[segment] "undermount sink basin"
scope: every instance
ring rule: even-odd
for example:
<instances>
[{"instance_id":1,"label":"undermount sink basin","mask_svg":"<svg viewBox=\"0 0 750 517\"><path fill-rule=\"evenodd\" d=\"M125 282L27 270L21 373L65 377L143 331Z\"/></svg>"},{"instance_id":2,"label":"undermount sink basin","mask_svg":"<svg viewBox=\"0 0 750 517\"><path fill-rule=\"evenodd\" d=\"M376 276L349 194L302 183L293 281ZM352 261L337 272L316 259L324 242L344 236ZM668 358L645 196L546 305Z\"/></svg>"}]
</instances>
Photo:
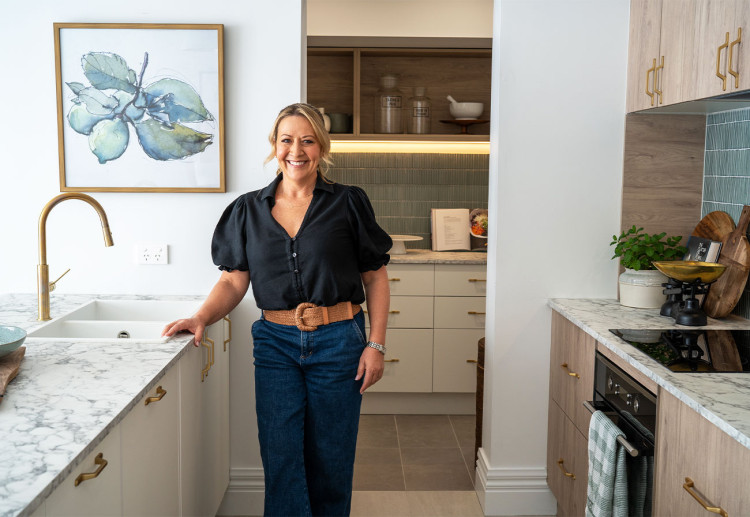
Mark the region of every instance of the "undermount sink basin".
<instances>
[{"instance_id":1,"label":"undermount sink basin","mask_svg":"<svg viewBox=\"0 0 750 517\"><path fill-rule=\"evenodd\" d=\"M126 339L136 340L140 342L155 343L165 342L169 338L162 337L161 332L166 324L177 319L192 315L200 305L200 301L140 300L94 300L28 333L29 338L48 340L72 340L86 342L102 342Z\"/></svg>"}]
</instances>

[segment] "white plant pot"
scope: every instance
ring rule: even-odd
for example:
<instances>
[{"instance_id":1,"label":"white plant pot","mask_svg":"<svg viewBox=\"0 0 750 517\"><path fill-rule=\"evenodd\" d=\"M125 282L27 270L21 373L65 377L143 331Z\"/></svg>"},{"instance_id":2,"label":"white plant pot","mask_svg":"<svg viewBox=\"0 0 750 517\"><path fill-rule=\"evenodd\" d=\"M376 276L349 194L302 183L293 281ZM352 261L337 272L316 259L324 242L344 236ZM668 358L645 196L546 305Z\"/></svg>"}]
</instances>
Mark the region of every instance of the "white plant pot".
<instances>
[{"instance_id":1,"label":"white plant pot","mask_svg":"<svg viewBox=\"0 0 750 517\"><path fill-rule=\"evenodd\" d=\"M668 278L658 270L642 270L638 271L630 269L626 269L619 277L619 285L620 301L621 305L637 308L660 308L666 301L667 296L663 294L664 287L661 284L667 282Z\"/></svg>"}]
</instances>

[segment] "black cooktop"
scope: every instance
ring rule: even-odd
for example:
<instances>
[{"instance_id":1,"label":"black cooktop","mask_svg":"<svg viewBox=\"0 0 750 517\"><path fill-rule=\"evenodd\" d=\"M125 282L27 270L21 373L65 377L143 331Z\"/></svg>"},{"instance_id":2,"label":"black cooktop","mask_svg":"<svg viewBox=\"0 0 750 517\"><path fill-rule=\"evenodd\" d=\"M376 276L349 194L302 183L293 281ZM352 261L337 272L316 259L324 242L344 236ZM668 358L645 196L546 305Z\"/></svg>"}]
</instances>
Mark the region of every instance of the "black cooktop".
<instances>
[{"instance_id":1,"label":"black cooktop","mask_svg":"<svg viewBox=\"0 0 750 517\"><path fill-rule=\"evenodd\" d=\"M729 373L750 372L750 330L662 329L610 329L610 331L672 371L692 373L707 372Z\"/></svg>"}]
</instances>

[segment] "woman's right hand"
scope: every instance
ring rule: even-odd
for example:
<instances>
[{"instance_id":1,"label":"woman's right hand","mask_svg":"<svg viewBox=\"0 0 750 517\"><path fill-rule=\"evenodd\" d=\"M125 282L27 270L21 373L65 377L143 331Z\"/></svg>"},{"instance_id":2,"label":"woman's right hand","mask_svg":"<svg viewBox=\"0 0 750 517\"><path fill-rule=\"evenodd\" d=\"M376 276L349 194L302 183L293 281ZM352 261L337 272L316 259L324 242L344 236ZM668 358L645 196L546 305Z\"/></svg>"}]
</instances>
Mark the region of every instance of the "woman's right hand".
<instances>
[{"instance_id":1,"label":"woman's right hand","mask_svg":"<svg viewBox=\"0 0 750 517\"><path fill-rule=\"evenodd\" d=\"M162 336L171 337L177 332L186 331L192 333L195 337L194 346L198 347L201 343L206 326L201 320L195 317L182 319L171 322L165 326L162 332Z\"/></svg>"}]
</instances>

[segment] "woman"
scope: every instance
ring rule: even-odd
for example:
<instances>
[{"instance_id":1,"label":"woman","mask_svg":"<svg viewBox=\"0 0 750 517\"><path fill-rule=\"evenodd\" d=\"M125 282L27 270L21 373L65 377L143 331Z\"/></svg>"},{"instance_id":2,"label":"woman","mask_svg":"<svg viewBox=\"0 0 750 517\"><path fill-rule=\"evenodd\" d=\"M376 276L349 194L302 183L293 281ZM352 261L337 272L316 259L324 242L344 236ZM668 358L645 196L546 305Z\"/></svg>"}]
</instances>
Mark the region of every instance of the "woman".
<instances>
[{"instance_id":1,"label":"woman","mask_svg":"<svg viewBox=\"0 0 750 517\"><path fill-rule=\"evenodd\" d=\"M224 317L242 300L250 284L263 317L252 326L259 439L265 477L265 516L349 515L354 457L362 392L383 377L386 325L389 303L389 285L386 270L392 240L377 224L369 200L360 188L333 183L323 176L329 162L330 143L320 111L307 104L293 104L280 111L269 137L273 149L266 162L276 157L279 168L276 179L266 188L239 196L225 211L216 227L212 244L213 259L222 271L221 277L195 316L168 324L163 334L170 336L179 331L192 331L198 344L206 327ZM365 337L364 317L360 305L366 299L370 322L369 342Z\"/></svg>"}]
</instances>

